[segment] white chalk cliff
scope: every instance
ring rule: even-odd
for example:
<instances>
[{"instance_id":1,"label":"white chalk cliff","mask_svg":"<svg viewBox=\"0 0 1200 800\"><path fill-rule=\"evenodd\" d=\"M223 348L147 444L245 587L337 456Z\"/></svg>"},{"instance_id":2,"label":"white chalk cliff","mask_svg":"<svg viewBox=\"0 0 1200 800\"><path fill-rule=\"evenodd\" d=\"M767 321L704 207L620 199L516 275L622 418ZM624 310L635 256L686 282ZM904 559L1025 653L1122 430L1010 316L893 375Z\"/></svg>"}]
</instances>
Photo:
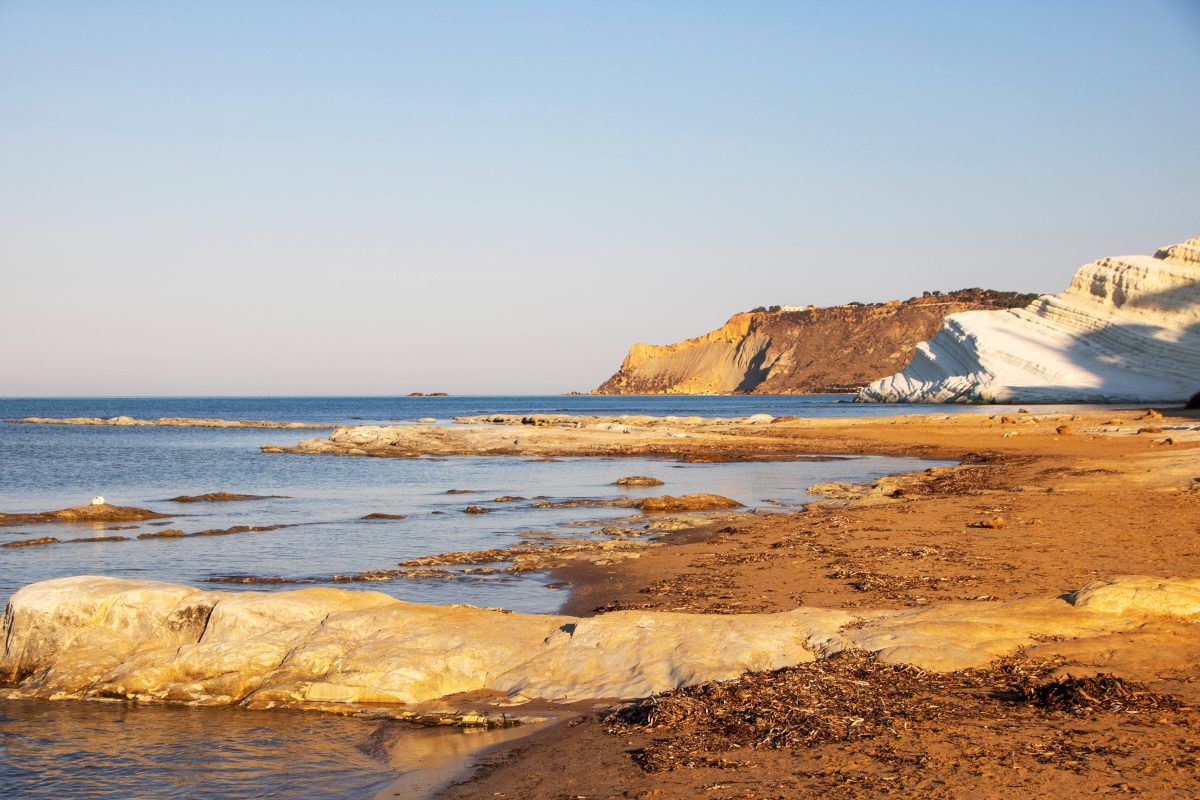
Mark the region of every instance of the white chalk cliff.
<instances>
[{"instance_id":1,"label":"white chalk cliff","mask_svg":"<svg viewBox=\"0 0 1200 800\"><path fill-rule=\"evenodd\" d=\"M557 700L640 697L670 688L812 661L847 648L865 649L885 660L939 671L978 666L1049 637L1090 642L1105 651L1137 632L1170 622L1190 626L1200 620L1200 580L1128 576L1094 583L1067 595L987 603L964 600L898 612L801 608L782 613L722 615L621 611L590 618L521 614L459 606L436 607L402 602L379 593L317 588L272 593L203 591L181 585L81 575L28 585L11 597L0 626L0 698L117 699L258 708L285 707L333 710L419 703L461 692L488 690L513 696Z\"/></svg>"},{"instance_id":2,"label":"white chalk cliff","mask_svg":"<svg viewBox=\"0 0 1200 800\"><path fill-rule=\"evenodd\" d=\"M861 389L857 399L868 402L1047 403L1080 402L1183 402L1200 388L1200 237L1159 250L1154 256L1125 256L1104 258L1079 268L1065 293L1043 296L1024 309L964 312L948 316L932 339L919 345L911 362L902 372L878 380Z\"/></svg>"}]
</instances>

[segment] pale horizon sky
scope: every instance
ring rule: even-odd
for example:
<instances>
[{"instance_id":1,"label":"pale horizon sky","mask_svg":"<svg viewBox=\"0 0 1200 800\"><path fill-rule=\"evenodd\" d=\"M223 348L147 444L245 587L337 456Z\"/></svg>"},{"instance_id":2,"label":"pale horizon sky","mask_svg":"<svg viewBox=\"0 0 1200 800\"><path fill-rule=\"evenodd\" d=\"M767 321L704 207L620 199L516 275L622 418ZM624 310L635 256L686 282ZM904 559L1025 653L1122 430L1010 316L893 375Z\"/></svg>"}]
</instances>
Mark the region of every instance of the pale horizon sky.
<instances>
[{"instance_id":1,"label":"pale horizon sky","mask_svg":"<svg viewBox=\"0 0 1200 800\"><path fill-rule=\"evenodd\" d=\"M0 1L0 395L383 395L422 392L527 394L590 390L612 374L634 341L662 344L696 336L757 305L880 301L972 286L1047 293L1063 290L1076 266L1102 256L1142 252L1200 234L1200 0L1104 2L744 2L106 3Z\"/></svg>"}]
</instances>

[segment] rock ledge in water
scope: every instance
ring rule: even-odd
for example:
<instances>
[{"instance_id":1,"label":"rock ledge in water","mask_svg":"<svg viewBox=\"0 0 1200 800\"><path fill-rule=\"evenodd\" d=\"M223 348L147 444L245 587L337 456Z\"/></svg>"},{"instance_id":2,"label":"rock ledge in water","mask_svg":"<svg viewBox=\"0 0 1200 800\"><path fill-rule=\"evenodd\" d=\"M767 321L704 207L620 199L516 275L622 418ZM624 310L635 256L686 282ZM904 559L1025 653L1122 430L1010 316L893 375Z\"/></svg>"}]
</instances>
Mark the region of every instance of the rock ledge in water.
<instances>
[{"instance_id":1,"label":"rock ledge in water","mask_svg":"<svg viewBox=\"0 0 1200 800\"><path fill-rule=\"evenodd\" d=\"M85 505L62 509L55 511L24 514L0 514L0 526L62 522L66 523L87 522L131 522L167 518L171 516L146 509L116 506L106 503Z\"/></svg>"}]
</instances>

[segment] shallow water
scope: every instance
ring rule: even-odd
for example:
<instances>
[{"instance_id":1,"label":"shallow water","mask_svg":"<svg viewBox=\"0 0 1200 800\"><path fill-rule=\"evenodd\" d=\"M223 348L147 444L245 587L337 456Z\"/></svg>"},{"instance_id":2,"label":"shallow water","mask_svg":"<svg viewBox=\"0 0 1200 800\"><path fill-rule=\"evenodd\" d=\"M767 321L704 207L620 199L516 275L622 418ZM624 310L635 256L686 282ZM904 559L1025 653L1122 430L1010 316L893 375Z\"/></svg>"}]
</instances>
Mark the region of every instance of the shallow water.
<instances>
[{"instance_id":1,"label":"shallow water","mask_svg":"<svg viewBox=\"0 0 1200 800\"><path fill-rule=\"evenodd\" d=\"M127 800L131 798L219 798L227 800L258 798L331 798L368 797L393 782L404 748L400 743L394 756L387 748L403 731L394 723L298 712L253 712L237 709L143 706L121 703L22 701L0 701L0 797L93 800ZM414 737L414 743L428 749L429 741ZM458 732L437 732L448 737Z\"/></svg>"},{"instance_id":2,"label":"shallow water","mask_svg":"<svg viewBox=\"0 0 1200 800\"><path fill-rule=\"evenodd\" d=\"M331 585L330 576L393 567L401 560L448 551L510 546L529 530L578 535L585 529L561 527L569 521L616 519L631 513L626 509L535 509L530 502L494 503L498 496L605 497L713 492L755 507L776 508L806 501L806 486L828 480L859 480L925 465L915 459L869 458L735 464L683 464L663 460L576 458L549 461L512 457L469 457L402 459L344 458L260 453L259 444L288 444L321 432L286 430L28 425L0 423L0 512L38 512L86 503L97 493L113 504L152 508L172 518L126 525L52 524L0 528L0 543L33 537L130 539L0 549L0 603L25 583L68 575L96 574L200 584L222 577L248 574L311 581L313 585ZM344 419L353 401L295 400L124 400L0 400L0 415L201 415L281 419ZM464 602L531 612L556 611L564 598L540 575L466 576L454 580L405 580L338 585L384 592L405 600L435 603ZM745 398L686 398L682 408L659 398L639 398L629 411L649 404L659 411L740 414L760 409ZM469 401L453 398L363 399L364 413L401 415L416 403L447 417ZM172 527L189 533L235 526L291 525L275 531L214 537L138 540L137 535ZM220 491L287 497L244 502L179 504L166 498ZM527 398L528 407L549 406L574 411L602 400L610 410L624 410L616 398ZM649 489L625 489L612 483L629 474L653 474L667 485ZM214 588L271 590L295 585L209 583ZM361 520L369 513L405 514L404 520ZM467 504L494 509L480 516L462 513ZM777 411L792 398L772 398L767 406ZM832 408L803 398L792 405ZM474 490L472 494L447 495L449 488ZM478 411L482 401L471 399L466 410ZM511 397L502 404L521 408Z\"/></svg>"},{"instance_id":3,"label":"shallow water","mask_svg":"<svg viewBox=\"0 0 1200 800\"><path fill-rule=\"evenodd\" d=\"M579 534L561 522L622 517L626 509L532 509L528 503L492 504L497 495L568 497L710 492L726 495L753 507L776 508L803 502L807 485L828 480L858 480L929 465L917 459L866 458L736 464L682 464L661 460L572 458L551 462L514 458L377 459L261 454L259 444L289 444L324 432L284 430L33 426L0 423L0 512L44 511L85 503L98 493L114 504L147 507L176 516L122 530L109 525L103 533L128 536L172 526L189 532L235 525L293 525L277 531L216 537L0 548L0 602L28 582L65 575L104 574L207 585L211 588L272 590L295 587L201 584L213 576L246 573L302 578L390 567L407 558L447 551L510 545L527 530ZM464 734L388 728L392 748L381 747L380 723L312 714L258 713L235 709L160 708L108 703L0 701L0 797L57 798L368 798L408 766L441 761L464 746ZM896 414L933 409L840 403L845 397L476 397L468 398L268 398L0 399L0 418L32 416L184 416L332 422L383 421L497 412L697 414L707 416L741 416L759 412L819 416ZM531 612L554 612L565 596L547 587L544 576L338 584L428 603L464 602ZM0 542L36 535L69 538L97 535L91 526L58 524L0 528ZM219 490L290 497L244 503L174 504L164 498ZM611 483L629 474L652 474L667 482L662 488L626 490ZM408 515L400 521L362 521L372 511ZM468 503L497 509L479 516L461 513ZM476 494L446 495L450 488L478 490ZM987 409L951 407L956 412Z\"/></svg>"}]
</instances>

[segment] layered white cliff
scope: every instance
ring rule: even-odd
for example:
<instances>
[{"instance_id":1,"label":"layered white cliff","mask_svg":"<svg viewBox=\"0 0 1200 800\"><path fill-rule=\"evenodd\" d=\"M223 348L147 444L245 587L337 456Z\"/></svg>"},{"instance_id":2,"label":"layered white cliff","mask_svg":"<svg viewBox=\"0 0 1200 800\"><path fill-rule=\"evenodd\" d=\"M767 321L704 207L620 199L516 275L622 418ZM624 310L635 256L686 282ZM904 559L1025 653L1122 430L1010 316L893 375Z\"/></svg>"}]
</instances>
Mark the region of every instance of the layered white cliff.
<instances>
[{"instance_id":1,"label":"layered white cliff","mask_svg":"<svg viewBox=\"0 0 1200 800\"><path fill-rule=\"evenodd\" d=\"M1200 237L1158 251L1154 256L1127 256L1104 258L1078 269L1066 292L1043 296L1022 310L964 312L949 316L932 339L919 345L911 362L902 372L873 382L859 391L859 401L882 402L1036 403L1183 402L1200 388Z\"/></svg>"}]
</instances>

